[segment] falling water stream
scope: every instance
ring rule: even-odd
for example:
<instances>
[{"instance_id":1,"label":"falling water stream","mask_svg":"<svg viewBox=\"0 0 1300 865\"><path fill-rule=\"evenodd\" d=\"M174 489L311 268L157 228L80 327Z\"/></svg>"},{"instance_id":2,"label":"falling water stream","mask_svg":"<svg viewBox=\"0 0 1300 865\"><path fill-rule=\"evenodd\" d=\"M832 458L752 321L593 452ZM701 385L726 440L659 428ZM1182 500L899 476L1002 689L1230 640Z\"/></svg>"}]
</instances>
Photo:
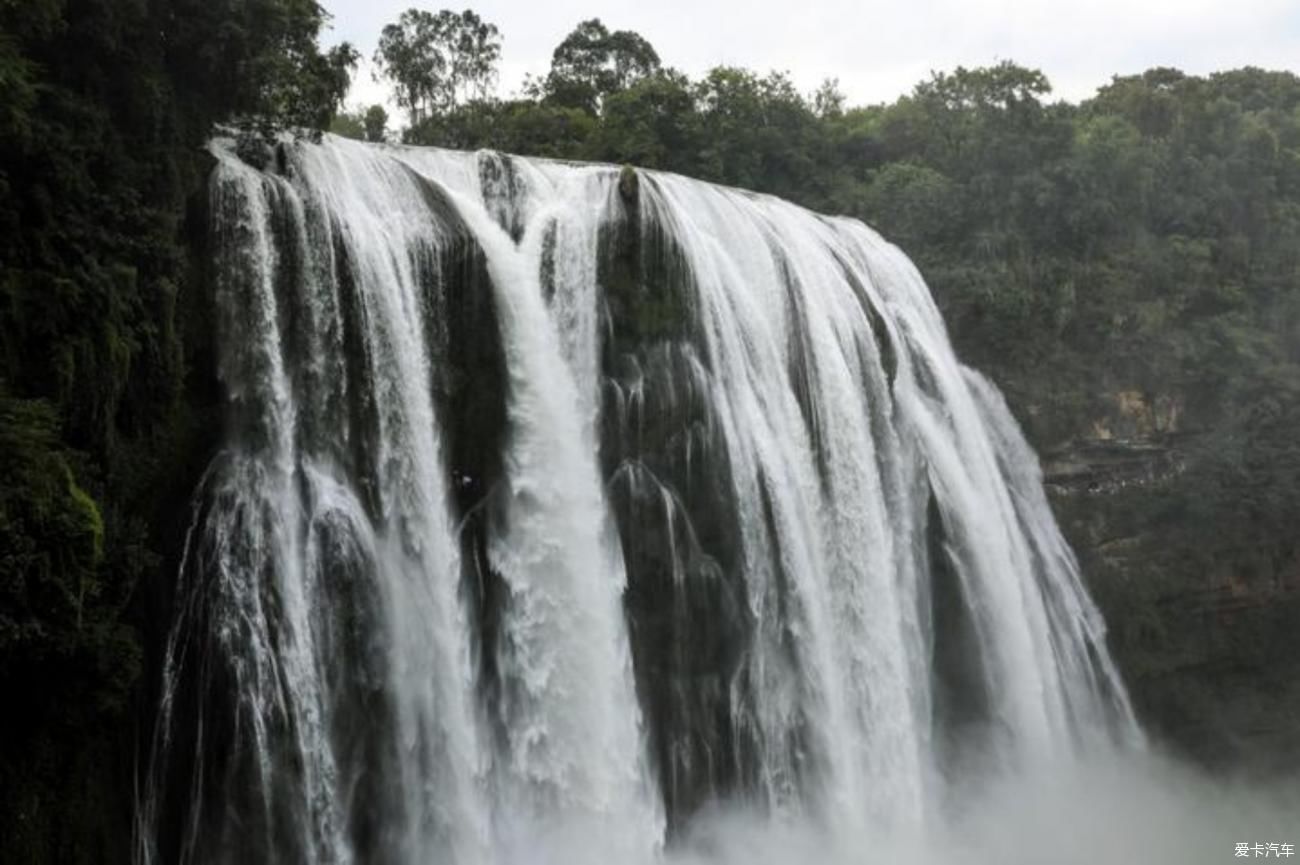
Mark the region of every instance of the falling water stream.
<instances>
[{"instance_id":1,"label":"falling water stream","mask_svg":"<svg viewBox=\"0 0 1300 865\"><path fill-rule=\"evenodd\" d=\"M638 863L678 854L702 819L725 810L846 839L943 823L960 779L1025 771L1094 749L1139 748L1142 739L1074 560L1049 511L1036 461L996 388L956 360L930 293L908 259L862 223L820 216L777 199L654 172L425 149L365 145L335 138L281 147L272 167L253 169L218 140L210 186L210 275L227 419L222 448L197 489L162 670L162 698L137 810L140 863Z\"/></svg>"}]
</instances>

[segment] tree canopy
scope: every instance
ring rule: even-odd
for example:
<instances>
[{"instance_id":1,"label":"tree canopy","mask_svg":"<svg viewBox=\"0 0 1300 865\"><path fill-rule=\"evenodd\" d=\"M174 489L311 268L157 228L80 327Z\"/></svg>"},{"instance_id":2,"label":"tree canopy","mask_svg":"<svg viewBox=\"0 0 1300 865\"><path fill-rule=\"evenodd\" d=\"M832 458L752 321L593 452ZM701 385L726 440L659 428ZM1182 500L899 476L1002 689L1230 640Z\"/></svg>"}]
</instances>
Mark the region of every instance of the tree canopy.
<instances>
[{"instance_id":1,"label":"tree canopy","mask_svg":"<svg viewBox=\"0 0 1300 865\"><path fill-rule=\"evenodd\" d=\"M387 137L388 114L382 105L375 104L367 107L343 110L337 113L330 125L329 131L340 136L376 143L385 141Z\"/></svg>"},{"instance_id":2,"label":"tree canopy","mask_svg":"<svg viewBox=\"0 0 1300 865\"><path fill-rule=\"evenodd\" d=\"M630 31L611 31L598 19L590 19L580 23L554 50L550 72L541 83L532 85L533 94L554 105L582 110L597 115L608 97L659 71L660 60L653 47L640 35Z\"/></svg>"},{"instance_id":3,"label":"tree canopy","mask_svg":"<svg viewBox=\"0 0 1300 865\"><path fill-rule=\"evenodd\" d=\"M382 75L394 83L396 103L407 110L413 126L436 113L445 113L467 101L486 99L495 84L501 44L499 30L469 9L457 14L447 9L436 13L410 8L402 14L397 22L384 26L374 60Z\"/></svg>"}]
</instances>

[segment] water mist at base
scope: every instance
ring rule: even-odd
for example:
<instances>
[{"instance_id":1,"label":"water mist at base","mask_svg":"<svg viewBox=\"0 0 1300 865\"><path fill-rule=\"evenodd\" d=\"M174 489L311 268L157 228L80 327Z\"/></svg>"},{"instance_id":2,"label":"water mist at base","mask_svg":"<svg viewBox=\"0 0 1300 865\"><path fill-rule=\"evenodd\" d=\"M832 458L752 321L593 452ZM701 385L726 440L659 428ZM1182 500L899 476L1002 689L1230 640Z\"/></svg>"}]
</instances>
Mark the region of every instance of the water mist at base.
<instances>
[{"instance_id":1,"label":"water mist at base","mask_svg":"<svg viewBox=\"0 0 1300 865\"><path fill-rule=\"evenodd\" d=\"M1214 778L1159 755L1103 752L1086 762L1064 761L1031 774L965 779L952 791L953 808L942 818L904 833L881 828L851 836L828 834L822 827L805 823L775 824L761 816L734 811L704 816L671 860L672 865L1028 865L1209 865L1235 861L1237 844L1291 845L1300 853L1300 781Z\"/></svg>"},{"instance_id":2,"label":"water mist at base","mask_svg":"<svg viewBox=\"0 0 1300 865\"><path fill-rule=\"evenodd\" d=\"M1205 838L1212 795L1168 796L1109 656L1102 623L1048 507L1036 460L996 388L955 358L936 307L912 263L860 222L821 217L784 202L661 173L330 140L279 147L269 169L253 169L218 141L211 184L211 272L220 375L228 407L223 447L198 488L161 669L162 696L138 806L138 862L513 863L1091 861L1164 822L1171 828L1147 848L1189 862L1171 832Z\"/></svg>"}]
</instances>

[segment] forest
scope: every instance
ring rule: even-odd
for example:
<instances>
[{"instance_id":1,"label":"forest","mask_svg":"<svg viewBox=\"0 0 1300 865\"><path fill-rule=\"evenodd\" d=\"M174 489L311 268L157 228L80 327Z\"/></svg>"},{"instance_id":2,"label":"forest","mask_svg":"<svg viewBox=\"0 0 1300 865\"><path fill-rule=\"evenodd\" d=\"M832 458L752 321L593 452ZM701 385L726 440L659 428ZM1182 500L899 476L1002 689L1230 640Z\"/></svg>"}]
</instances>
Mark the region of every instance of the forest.
<instances>
[{"instance_id":1,"label":"forest","mask_svg":"<svg viewBox=\"0 0 1300 865\"><path fill-rule=\"evenodd\" d=\"M1011 63L936 72L891 104L849 106L834 80L803 94L788 74L718 66L695 79L671 67L642 36L584 20L556 47L550 69L509 98L497 95L496 75L505 34L472 12L408 12L386 28L373 56L405 117L344 102L364 46L322 47L329 14L316 0L0 0L0 684L8 706L0 721L0 860L19 862L114 862L129 859L135 763L155 699L148 680L194 483L215 446L220 414L202 271L205 142L220 124L252 143L331 132L371 141L474 149L655 168L783 197L818 211L863 219L915 260L938 300L959 355L999 384L1039 453L1066 452L1113 414L1120 393L1173 408L1133 434L1173 455L1173 477L1096 501L1062 500L1061 515L1113 630L1112 643L1142 708L1203 762L1226 762L1228 746L1204 731L1180 730L1177 716L1206 695L1143 697L1140 678L1180 668L1156 639L1176 623L1166 601L1186 587L1235 581L1247 596L1300 582L1300 235L1300 77L1248 67L1200 77L1165 68L1117 77L1078 105L1056 100L1043 73ZM1225 650L1230 664L1256 671L1300 650L1281 617L1297 610L1293 592L1246 644ZM1119 524L1134 546L1121 563L1088 550Z\"/></svg>"}]
</instances>

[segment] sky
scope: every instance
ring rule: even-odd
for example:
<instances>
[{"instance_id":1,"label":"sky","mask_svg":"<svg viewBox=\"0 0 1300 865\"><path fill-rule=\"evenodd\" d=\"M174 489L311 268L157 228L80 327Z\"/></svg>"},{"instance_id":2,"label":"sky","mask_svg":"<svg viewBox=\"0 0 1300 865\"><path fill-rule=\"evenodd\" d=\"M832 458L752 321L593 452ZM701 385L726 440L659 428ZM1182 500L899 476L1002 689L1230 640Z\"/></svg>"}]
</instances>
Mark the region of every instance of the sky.
<instances>
[{"instance_id":1,"label":"sky","mask_svg":"<svg viewBox=\"0 0 1300 865\"><path fill-rule=\"evenodd\" d=\"M381 28L412 6L429 9L471 7L503 34L500 96L517 92L526 74L545 74L554 48L580 20L597 16L611 29L636 30L655 47L663 63L695 76L718 64L786 71L800 88L810 93L825 78L837 78L851 105L893 101L935 70L987 65L1006 59L1045 71L1057 97L1075 101L1086 98L1116 74L1133 74L1155 66L1172 66L1193 74L1249 65L1300 72L1300 0L976 0L747 0L423 0L321 0L334 17L324 42L350 41L366 57L372 56ZM387 102L388 85L374 81L368 62L356 74L348 104Z\"/></svg>"}]
</instances>

